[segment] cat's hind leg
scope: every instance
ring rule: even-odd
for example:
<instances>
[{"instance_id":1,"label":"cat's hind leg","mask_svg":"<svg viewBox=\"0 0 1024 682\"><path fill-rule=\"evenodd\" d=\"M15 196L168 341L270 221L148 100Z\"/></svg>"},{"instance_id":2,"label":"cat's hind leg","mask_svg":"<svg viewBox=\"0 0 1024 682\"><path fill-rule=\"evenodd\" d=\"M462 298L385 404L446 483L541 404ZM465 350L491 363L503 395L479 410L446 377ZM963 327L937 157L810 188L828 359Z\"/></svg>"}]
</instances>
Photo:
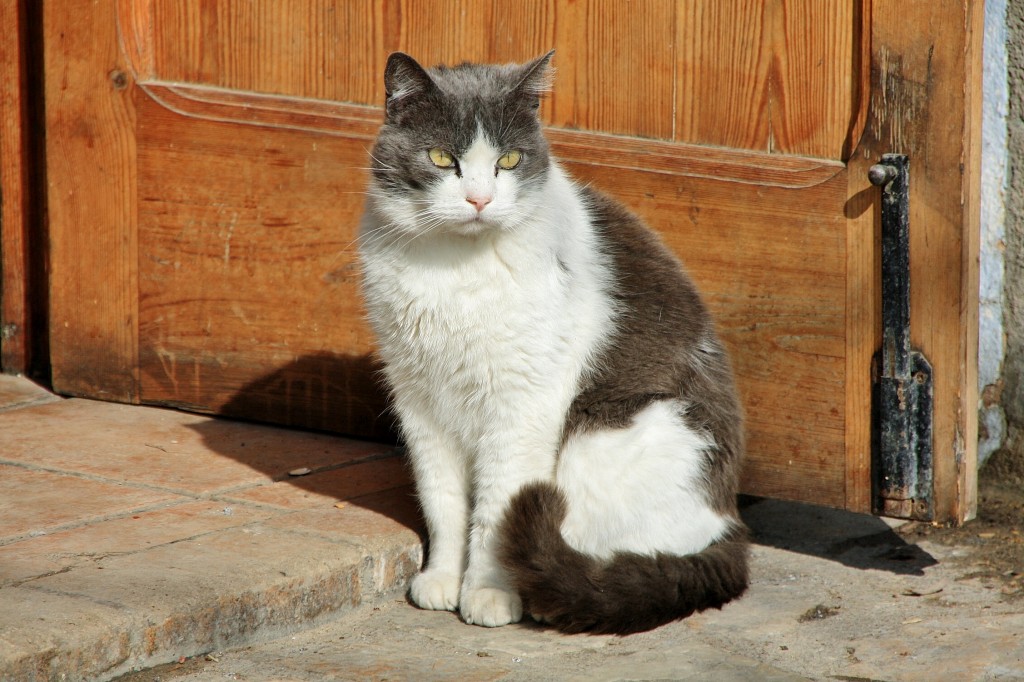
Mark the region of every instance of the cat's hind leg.
<instances>
[{"instance_id":1,"label":"cat's hind leg","mask_svg":"<svg viewBox=\"0 0 1024 682\"><path fill-rule=\"evenodd\" d=\"M724 453L707 432L687 425L684 405L670 399L650 403L627 426L593 430L570 437L559 456L555 485L545 483L528 486L514 497L499 534L498 555L530 612L563 631L626 634L646 630L708 608L717 608L742 594L748 585L747 542L743 525L727 503L713 504L707 473L709 460Z\"/></svg>"},{"instance_id":2,"label":"cat's hind leg","mask_svg":"<svg viewBox=\"0 0 1024 682\"><path fill-rule=\"evenodd\" d=\"M652 555L658 553L682 555L698 552L728 532L734 520L720 514L710 503L704 478L706 460L715 447L709 436L689 426L683 416L684 407L675 400L660 400L652 403L638 413L627 427L602 429L570 438L559 458L557 482L566 495L568 512L561 530L570 545L586 554L607 558L617 551Z\"/></svg>"}]
</instances>

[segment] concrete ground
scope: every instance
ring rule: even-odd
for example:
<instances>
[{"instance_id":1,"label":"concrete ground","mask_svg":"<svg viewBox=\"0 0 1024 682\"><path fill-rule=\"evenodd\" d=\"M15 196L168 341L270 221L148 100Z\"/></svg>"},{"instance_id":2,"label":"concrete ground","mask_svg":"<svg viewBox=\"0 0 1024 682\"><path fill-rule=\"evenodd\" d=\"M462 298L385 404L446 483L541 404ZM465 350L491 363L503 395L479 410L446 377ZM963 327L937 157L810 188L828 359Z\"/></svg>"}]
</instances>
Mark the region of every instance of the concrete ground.
<instances>
[{"instance_id":1,"label":"concrete ground","mask_svg":"<svg viewBox=\"0 0 1024 682\"><path fill-rule=\"evenodd\" d=\"M225 680L424 680L947 680L1024 680L1024 606L1016 570L1003 581L986 578L976 547L898 529L897 522L802 505L755 499L743 511L755 534L752 587L740 602L632 637L562 636L529 623L491 630L461 624L454 614L418 611L404 601L404 586L422 557L418 518L401 456L386 446L156 409L53 397L23 380L0 376L0 680Z\"/></svg>"}]
</instances>

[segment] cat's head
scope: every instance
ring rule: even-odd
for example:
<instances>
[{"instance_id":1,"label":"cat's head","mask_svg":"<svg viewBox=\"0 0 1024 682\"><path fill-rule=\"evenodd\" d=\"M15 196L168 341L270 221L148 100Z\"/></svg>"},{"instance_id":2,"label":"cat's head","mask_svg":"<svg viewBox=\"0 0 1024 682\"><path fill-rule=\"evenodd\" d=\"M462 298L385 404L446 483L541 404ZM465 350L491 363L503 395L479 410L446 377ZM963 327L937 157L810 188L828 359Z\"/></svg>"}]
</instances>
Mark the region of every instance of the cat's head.
<instances>
[{"instance_id":1,"label":"cat's head","mask_svg":"<svg viewBox=\"0 0 1024 682\"><path fill-rule=\"evenodd\" d=\"M390 228L417 236L432 231L472 235L495 229L513 229L538 206L537 192L546 179L550 163L548 148L538 116L540 100L549 87L551 52L523 65L465 65L425 69L407 54L395 53L389 57L384 76L386 94L386 118L373 151L371 192L376 210L384 215Z\"/></svg>"}]
</instances>

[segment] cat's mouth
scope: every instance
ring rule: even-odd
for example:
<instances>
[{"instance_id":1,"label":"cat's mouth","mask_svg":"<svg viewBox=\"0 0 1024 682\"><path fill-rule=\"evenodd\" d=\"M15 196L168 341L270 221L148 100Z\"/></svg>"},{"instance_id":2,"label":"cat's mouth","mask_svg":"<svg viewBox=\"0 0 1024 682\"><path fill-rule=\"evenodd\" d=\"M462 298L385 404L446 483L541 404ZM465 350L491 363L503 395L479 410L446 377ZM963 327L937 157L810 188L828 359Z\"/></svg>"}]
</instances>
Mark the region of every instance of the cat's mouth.
<instances>
[{"instance_id":1,"label":"cat's mouth","mask_svg":"<svg viewBox=\"0 0 1024 682\"><path fill-rule=\"evenodd\" d=\"M476 216L456 223L453 232L466 236L473 236L489 230L496 229L498 225L486 217L478 214Z\"/></svg>"}]
</instances>

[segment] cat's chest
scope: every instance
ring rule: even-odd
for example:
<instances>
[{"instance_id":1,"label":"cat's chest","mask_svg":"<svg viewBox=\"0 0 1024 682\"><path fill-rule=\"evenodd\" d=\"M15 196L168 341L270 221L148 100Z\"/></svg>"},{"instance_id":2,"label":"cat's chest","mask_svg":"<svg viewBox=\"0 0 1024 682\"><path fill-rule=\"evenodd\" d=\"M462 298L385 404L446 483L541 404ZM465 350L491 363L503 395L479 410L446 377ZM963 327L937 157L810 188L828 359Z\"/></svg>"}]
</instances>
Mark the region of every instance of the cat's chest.
<instances>
[{"instance_id":1,"label":"cat's chest","mask_svg":"<svg viewBox=\"0 0 1024 682\"><path fill-rule=\"evenodd\" d=\"M428 341L433 337L455 336L468 343L477 338L498 342L504 338L530 332L540 333L546 322L557 317L566 295L565 284L543 256L526 256L493 251L468 258L423 258L391 261L375 286L381 309L376 311L398 336L412 343Z\"/></svg>"}]
</instances>

